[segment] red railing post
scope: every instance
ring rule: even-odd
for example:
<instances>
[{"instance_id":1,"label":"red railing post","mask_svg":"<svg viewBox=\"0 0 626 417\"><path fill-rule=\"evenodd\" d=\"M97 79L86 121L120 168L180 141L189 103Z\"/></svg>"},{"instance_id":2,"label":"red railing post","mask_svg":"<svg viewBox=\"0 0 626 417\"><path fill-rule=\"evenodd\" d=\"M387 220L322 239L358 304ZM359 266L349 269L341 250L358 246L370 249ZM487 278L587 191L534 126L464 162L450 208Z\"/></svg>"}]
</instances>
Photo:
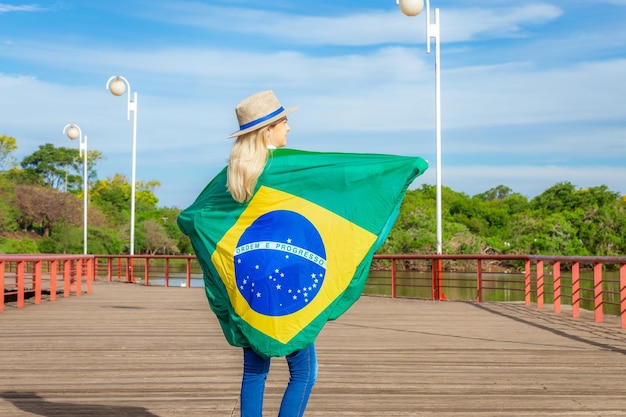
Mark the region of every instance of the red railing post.
<instances>
[{"instance_id":1,"label":"red railing post","mask_svg":"<svg viewBox=\"0 0 626 417\"><path fill-rule=\"evenodd\" d=\"M82 288L83 266L83 260L79 258L76 262L76 271L75 276L76 288L75 295L77 296L81 296L82 294Z\"/></svg>"},{"instance_id":2,"label":"red railing post","mask_svg":"<svg viewBox=\"0 0 626 417\"><path fill-rule=\"evenodd\" d=\"M129 283L133 283L135 282L134 273L134 257L130 256L127 261L127 268L126 281Z\"/></svg>"},{"instance_id":3,"label":"red railing post","mask_svg":"<svg viewBox=\"0 0 626 417\"><path fill-rule=\"evenodd\" d=\"M37 259L34 263L34 278L35 304L37 305L41 304L42 284L42 261Z\"/></svg>"},{"instance_id":4,"label":"red railing post","mask_svg":"<svg viewBox=\"0 0 626 417\"><path fill-rule=\"evenodd\" d=\"M437 258L433 258L431 262L432 263L431 270L432 268L431 298L436 301L439 300L438 282L439 284L438 275L438 260Z\"/></svg>"},{"instance_id":5,"label":"red railing post","mask_svg":"<svg viewBox=\"0 0 626 417\"><path fill-rule=\"evenodd\" d=\"M554 295L553 293L554 301L554 313L561 313L561 282L560 267L560 263L561 262L557 261L553 263L553 277Z\"/></svg>"},{"instance_id":6,"label":"red railing post","mask_svg":"<svg viewBox=\"0 0 626 417\"><path fill-rule=\"evenodd\" d=\"M443 293L442 284L443 277L442 276L442 258L437 255L433 255L432 262L432 299L436 301L445 300L445 294Z\"/></svg>"},{"instance_id":7,"label":"red railing post","mask_svg":"<svg viewBox=\"0 0 626 417\"><path fill-rule=\"evenodd\" d=\"M94 256L90 258L91 262L90 261L91 268L90 266L91 273L92 283L96 281L98 276L98 257Z\"/></svg>"},{"instance_id":8,"label":"red railing post","mask_svg":"<svg viewBox=\"0 0 626 417\"><path fill-rule=\"evenodd\" d=\"M164 285L165 287L169 287L169 257L166 257L165 262L164 281Z\"/></svg>"},{"instance_id":9,"label":"red railing post","mask_svg":"<svg viewBox=\"0 0 626 417\"><path fill-rule=\"evenodd\" d=\"M619 283L620 303L619 301L620 307L620 316L622 325L622 329L626 329L626 264L621 264L619 267Z\"/></svg>"},{"instance_id":10,"label":"red railing post","mask_svg":"<svg viewBox=\"0 0 626 417\"><path fill-rule=\"evenodd\" d=\"M64 297L69 297L71 288L71 277L72 261L68 259L67 258L64 262Z\"/></svg>"},{"instance_id":11,"label":"red railing post","mask_svg":"<svg viewBox=\"0 0 626 417\"><path fill-rule=\"evenodd\" d=\"M108 282L111 282L112 280L113 260L113 259L109 257L108 259L107 257L107 276Z\"/></svg>"},{"instance_id":12,"label":"red railing post","mask_svg":"<svg viewBox=\"0 0 626 417\"><path fill-rule=\"evenodd\" d=\"M572 265L572 318L580 318L580 263L575 261Z\"/></svg>"},{"instance_id":13,"label":"red railing post","mask_svg":"<svg viewBox=\"0 0 626 417\"><path fill-rule=\"evenodd\" d=\"M56 281L57 269L58 261L55 259L51 261L50 266L50 300L52 301L56 301Z\"/></svg>"},{"instance_id":14,"label":"red railing post","mask_svg":"<svg viewBox=\"0 0 626 417\"><path fill-rule=\"evenodd\" d=\"M144 285L147 286L149 285L150 268L149 261L149 257L146 257L145 259L144 274Z\"/></svg>"},{"instance_id":15,"label":"red railing post","mask_svg":"<svg viewBox=\"0 0 626 417\"><path fill-rule=\"evenodd\" d=\"M541 309L544 305L544 268L542 260L537 260L537 272L536 270L537 277L537 307Z\"/></svg>"},{"instance_id":16,"label":"red railing post","mask_svg":"<svg viewBox=\"0 0 626 417\"><path fill-rule=\"evenodd\" d=\"M191 258L187 258L186 261L186 287L189 288L191 287Z\"/></svg>"},{"instance_id":17,"label":"red railing post","mask_svg":"<svg viewBox=\"0 0 626 417\"><path fill-rule=\"evenodd\" d=\"M599 323L603 321L603 302L602 279L602 275L603 263L595 263L593 268L594 276L594 303L595 321Z\"/></svg>"},{"instance_id":18,"label":"red railing post","mask_svg":"<svg viewBox=\"0 0 626 417\"><path fill-rule=\"evenodd\" d=\"M443 291L443 259L439 257L437 265L439 267L437 268L438 274L437 272L438 278L438 300L447 300L447 299Z\"/></svg>"},{"instance_id":19,"label":"red railing post","mask_svg":"<svg viewBox=\"0 0 626 417\"><path fill-rule=\"evenodd\" d=\"M391 296L392 298L396 298L397 294L397 284L396 280L397 276L397 264L396 259L392 255L391 260L392 264L391 265Z\"/></svg>"},{"instance_id":20,"label":"red railing post","mask_svg":"<svg viewBox=\"0 0 626 417\"><path fill-rule=\"evenodd\" d=\"M0 260L0 312L4 312L5 284L5 264L4 260Z\"/></svg>"},{"instance_id":21,"label":"red railing post","mask_svg":"<svg viewBox=\"0 0 626 417\"><path fill-rule=\"evenodd\" d=\"M92 292L92 285L94 278L94 268L95 264L94 259L93 257L86 260L87 264L87 271L86 269L87 277L87 294L91 294Z\"/></svg>"},{"instance_id":22,"label":"red railing post","mask_svg":"<svg viewBox=\"0 0 626 417\"><path fill-rule=\"evenodd\" d=\"M526 305L530 305L531 301L531 261L526 259L525 264L525 303Z\"/></svg>"},{"instance_id":23,"label":"red railing post","mask_svg":"<svg viewBox=\"0 0 626 417\"><path fill-rule=\"evenodd\" d=\"M483 287L482 278L482 260L478 258L477 263L477 271L476 269L477 277L477 302L482 302L482 291Z\"/></svg>"},{"instance_id":24,"label":"red railing post","mask_svg":"<svg viewBox=\"0 0 626 417\"><path fill-rule=\"evenodd\" d=\"M21 309L24 305L24 266L24 260L18 260L16 266L17 292L18 290L17 299L17 307Z\"/></svg>"},{"instance_id":25,"label":"red railing post","mask_svg":"<svg viewBox=\"0 0 626 417\"><path fill-rule=\"evenodd\" d=\"M122 276L122 269L125 268L124 277L124 279L127 279L128 273L126 264L124 264L122 259L123 258L119 257L117 259L117 279L120 280L121 280Z\"/></svg>"}]
</instances>

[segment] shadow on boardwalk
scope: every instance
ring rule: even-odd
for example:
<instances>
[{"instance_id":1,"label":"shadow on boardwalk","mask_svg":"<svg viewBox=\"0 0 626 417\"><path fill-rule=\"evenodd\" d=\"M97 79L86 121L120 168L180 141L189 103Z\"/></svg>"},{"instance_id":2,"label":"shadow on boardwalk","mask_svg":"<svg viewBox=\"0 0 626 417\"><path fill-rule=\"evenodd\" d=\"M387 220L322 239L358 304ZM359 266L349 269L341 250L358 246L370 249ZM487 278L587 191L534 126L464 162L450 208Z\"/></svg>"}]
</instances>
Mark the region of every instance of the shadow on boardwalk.
<instances>
[{"instance_id":1,"label":"shadow on boardwalk","mask_svg":"<svg viewBox=\"0 0 626 417\"><path fill-rule=\"evenodd\" d=\"M135 417L157 417L156 415L141 407L129 407L109 405L100 405L80 404L65 402L51 402L32 392L2 392L0 395L4 400L13 404L15 408L33 415L49 417L61 417L80 416L82 415L94 417L132 416Z\"/></svg>"},{"instance_id":2,"label":"shadow on boardwalk","mask_svg":"<svg viewBox=\"0 0 626 417\"><path fill-rule=\"evenodd\" d=\"M591 312L581 313L587 318L582 320L566 319L560 315L553 315L546 311L542 311L525 308L520 309L518 305L505 303L497 304L481 304L475 303L471 305L490 313L500 315L509 319L523 324L532 326L540 330L550 332L561 337L602 349L626 355L626 332L619 329L619 319L615 317L605 317L605 324L600 325L591 321L593 317Z\"/></svg>"},{"instance_id":3,"label":"shadow on boardwalk","mask_svg":"<svg viewBox=\"0 0 626 417\"><path fill-rule=\"evenodd\" d=\"M587 317L576 319L516 303L463 303L363 297L341 318L327 325L318 338L319 374L306 417L353 416L626 416L626 333L615 323L594 323ZM142 287L136 285L96 283L93 294L18 309L9 306L0 316L0 416L93 417L131 416L136 417L230 417L239 415L238 397L241 374L241 350L227 346L201 289ZM288 374L284 360L275 358L267 385L265 416L276 415Z\"/></svg>"}]
</instances>

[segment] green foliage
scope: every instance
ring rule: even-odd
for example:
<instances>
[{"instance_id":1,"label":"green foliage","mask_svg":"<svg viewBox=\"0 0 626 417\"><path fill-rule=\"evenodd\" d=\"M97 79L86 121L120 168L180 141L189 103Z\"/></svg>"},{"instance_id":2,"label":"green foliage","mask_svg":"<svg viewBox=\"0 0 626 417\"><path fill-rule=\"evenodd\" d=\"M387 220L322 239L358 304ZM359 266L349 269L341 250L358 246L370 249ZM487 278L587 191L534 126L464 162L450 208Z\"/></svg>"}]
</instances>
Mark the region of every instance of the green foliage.
<instances>
[{"instance_id":1,"label":"green foliage","mask_svg":"<svg viewBox=\"0 0 626 417\"><path fill-rule=\"evenodd\" d=\"M91 201L100 207L115 224L121 225L129 222L132 198L132 189L131 184L123 175L117 174L112 178L97 181L91 186L90 193ZM135 198L136 220L140 222L149 218L152 211L156 210L157 206L158 200L153 190L160 186L159 182L154 180L147 182L137 181L135 193Z\"/></svg>"},{"instance_id":2,"label":"green foliage","mask_svg":"<svg viewBox=\"0 0 626 417\"><path fill-rule=\"evenodd\" d=\"M578 189L569 182L557 184L531 200L502 185L472 197L442 187L443 216L443 253L486 253L505 254L509 253L578 256L622 256L626 251L626 201L624 197L610 190L604 185L587 189ZM422 186L421 189L409 191L401 207L400 214L385 244L379 249L378 253L435 253L436 220L435 216L436 190L431 186Z\"/></svg>"},{"instance_id":3,"label":"green foliage","mask_svg":"<svg viewBox=\"0 0 626 417\"><path fill-rule=\"evenodd\" d=\"M14 167L0 173L0 235L4 236L0 242L0 250L13 253L83 253L82 205L84 157L79 150L45 144L21 161L22 169ZM87 152L87 167L89 184L88 253L115 254L128 252L132 186L123 175L117 174L112 178L98 181L95 166L103 157L99 151L94 150ZM158 199L153 191L161 185L157 180L137 181L135 200L136 222L135 226L136 242L136 253L163 251L170 253L191 253L191 246L188 238L179 231L175 221L180 211L175 208L157 208ZM17 148L14 138L0 136L0 163L8 161L9 154ZM33 239L23 237L23 233L32 233Z\"/></svg>"},{"instance_id":4,"label":"green foliage","mask_svg":"<svg viewBox=\"0 0 626 417\"><path fill-rule=\"evenodd\" d=\"M178 253L187 254L193 253L193 249L189 237L183 234L178 227L177 222L177 218L181 211L181 210L175 207L165 207L154 210L151 214L151 218L159 219L163 222L163 226L167 235L174 241L173 244L178 249Z\"/></svg>"},{"instance_id":5,"label":"green foliage","mask_svg":"<svg viewBox=\"0 0 626 417\"><path fill-rule=\"evenodd\" d=\"M114 225L128 224L130 218L131 198L131 189L130 185L124 176L118 174L111 178L97 181L91 186L90 193L90 198L92 203L100 207Z\"/></svg>"},{"instance_id":6,"label":"green foliage","mask_svg":"<svg viewBox=\"0 0 626 417\"><path fill-rule=\"evenodd\" d=\"M18 230L18 225L15 219L19 217L21 214L17 206L17 200L14 191L15 187L8 179L5 175L0 174L0 232L13 232Z\"/></svg>"},{"instance_id":7,"label":"green foliage","mask_svg":"<svg viewBox=\"0 0 626 417\"><path fill-rule=\"evenodd\" d=\"M38 248L41 253L52 253L75 254L83 253L83 232L82 227L78 227L71 224L65 220L63 220L54 224L48 237L41 240L38 245Z\"/></svg>"},{"instance_id":8,"label":"green foliage","mask_svg":"<svg viewBox=\"0 0 626 417\"><path fill-rule=\"evenodd\" d=\"M137 181L136 188L136 203L138 211L145 212L156 209L158 201L158 199L153 191L161 185L158 181L153 180L147 182Z\"/></svg>"},{"instance_id":9,"label":"green foliage","mask_svg":"<svg viewBox=\"0 0 626 417\"><path fill-rule=\"evenodd\" d=\"M4 239L4 242L2 242L2 252L9 254L35 254L39 253L38 246L36 240L28 237L24 237L17 240L8 239Z\"/></svg>"},{"instance_id":10,"label":"green foliage","mask_svg":"<svg viewBox=\"0 0 626 417\"><path fill-rule=\"evenodd\" d=\"M40 146L38 150L23 159L21 165L26 173L26 177L30 179L33 184L39 184L59 190L68 190L78 188L82 182L82 177L75 173L80 172L78 150L61 147L56 147L49 143Z\"/></svg>"},{"instance_id":11,"label":"green foliage","mask_svg":"<svg viewBox=\"0 0 626 417\"><path fill-rule=\"evenodd\" d=\"M82 226L78 227L66 222L59 222L53 227L49 237L43 239L38 243L38 248L41 253L49 253L82 254L84 251L84 232ZM88 226L88 253L93 254L118 254L123 252L124 244L116 230L107 229L99 227Z\"/></svg>"},{"instance_id":12,"label":"green foliage","mask_svg":"<svg viewBox=\"0 0 626 417\"><path fill-rule=\"evenodd\" d=\"M436 241L435 192L434 187L424 185L421 189L413 192L409 191L406 196L400 208L400 213L388 238L378 251L380 253L427 253L436 251Z\"/></svg>"},{"instance_id":13,"label":"green foliage","mask_svg":"<svg viewBox=\"0 0 626 417\"><path fill-rule=\"evenodd\" d=\"M88 252L92 254L119 254L124 252L126 241L122 241L119 232L116 230L97 227L88 227Z\"/></svg>"}]
</instances>

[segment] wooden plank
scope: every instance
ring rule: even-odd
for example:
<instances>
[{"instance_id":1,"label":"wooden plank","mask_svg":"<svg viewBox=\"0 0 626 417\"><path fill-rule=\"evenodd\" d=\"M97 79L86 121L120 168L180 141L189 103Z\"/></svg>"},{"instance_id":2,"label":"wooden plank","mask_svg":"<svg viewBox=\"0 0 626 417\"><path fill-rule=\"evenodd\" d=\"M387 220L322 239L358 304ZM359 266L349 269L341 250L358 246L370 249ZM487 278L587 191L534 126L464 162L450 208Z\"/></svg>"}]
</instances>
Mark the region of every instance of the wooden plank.
<instances>
[{"instance_id":1,"label":"wooden plank","mask_svg":"<svg viewBox=\"0 0 626 417\"><path fill-rule=\"evenodd\" d=\"M626 333L607 316L604 323L593 323L593 312L573 320L565 305L560 315L520 303L485 303L443 302L363 297L344 316L326 326L316 342L320 373L305 416L309 417L348 416L626 416ZM241 375L241 350L228 346L208 305L202 289L145 287L131 284L94 283L93 294L18 308L8 304L0 319L0 416L93 417L127 416L140 417L227 417L240 415L238 400ZM266 416L276 415L288 374L284 359L275 357L266 390Z\"/></svg>"}]
</instances>

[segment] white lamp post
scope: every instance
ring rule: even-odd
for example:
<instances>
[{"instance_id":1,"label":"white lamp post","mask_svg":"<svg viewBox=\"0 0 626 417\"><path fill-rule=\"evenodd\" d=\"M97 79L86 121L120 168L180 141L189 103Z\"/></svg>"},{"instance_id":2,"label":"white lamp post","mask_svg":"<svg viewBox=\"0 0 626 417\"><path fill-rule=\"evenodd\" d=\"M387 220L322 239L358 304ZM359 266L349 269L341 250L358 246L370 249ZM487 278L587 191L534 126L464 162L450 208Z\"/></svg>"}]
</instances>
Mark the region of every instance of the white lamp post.
<instances>
[{"instance_id":1,"label":"white lamp post","mask_svg":"<svg viewBox=\"0 0 626 417\"><path fill-rule=\"evenodd\" d=\"M136 173L136 143L137 121L137 92L134 92L133 98L131 99L130 83L123 77L121 76L114 76L109 78L106 84L106 88L110 90L113 95L118 96L122 96L128 89L128 104L127 108L128 120L130 120L130 112L133 111L133 132L132 155L131 194L131 215L130 238L130 255L134 255L135 216Z\"/></svg>"},{"instance_id":2,"label":"white lamp post","mask_svg":"<svg viewBox=\"0 0 626 417\"><path fill-rule=\"evenodd\" d=\"M87 217L88 209L88 178L87 169L88 165L87 152L87 136L82 137L82 132L79 126L73 123L71 124L67 124L63 129L63 133L66 134L69 139L74 140L79 138L79 153L83 158L83 192L84 196L83 231L83 240L84 254L87 254L88 241L87 237L88 223Z\"/></svg>"},{"instance_id":3,"label":"white lamp post","mask_svg":"<svg viewBox=\"0 0 626 417\"><path fill-rule=\"evenodd\" d=\"M430 53L430 47L431 39L435 40L435 61L436 115L436 191L437 243L437 254L442 254L442 212L441 189L441 102L440 79L440 37L439 14L439 8L435 8L434 20L431 24L431 17L429 0L425 0L426 4L427 32L427 53ZM424 4L424 0L396 0L396 4L399 4L402 12L408 16L414 16L418 14L423 10Z\"/></svg>"}]
</instances>

